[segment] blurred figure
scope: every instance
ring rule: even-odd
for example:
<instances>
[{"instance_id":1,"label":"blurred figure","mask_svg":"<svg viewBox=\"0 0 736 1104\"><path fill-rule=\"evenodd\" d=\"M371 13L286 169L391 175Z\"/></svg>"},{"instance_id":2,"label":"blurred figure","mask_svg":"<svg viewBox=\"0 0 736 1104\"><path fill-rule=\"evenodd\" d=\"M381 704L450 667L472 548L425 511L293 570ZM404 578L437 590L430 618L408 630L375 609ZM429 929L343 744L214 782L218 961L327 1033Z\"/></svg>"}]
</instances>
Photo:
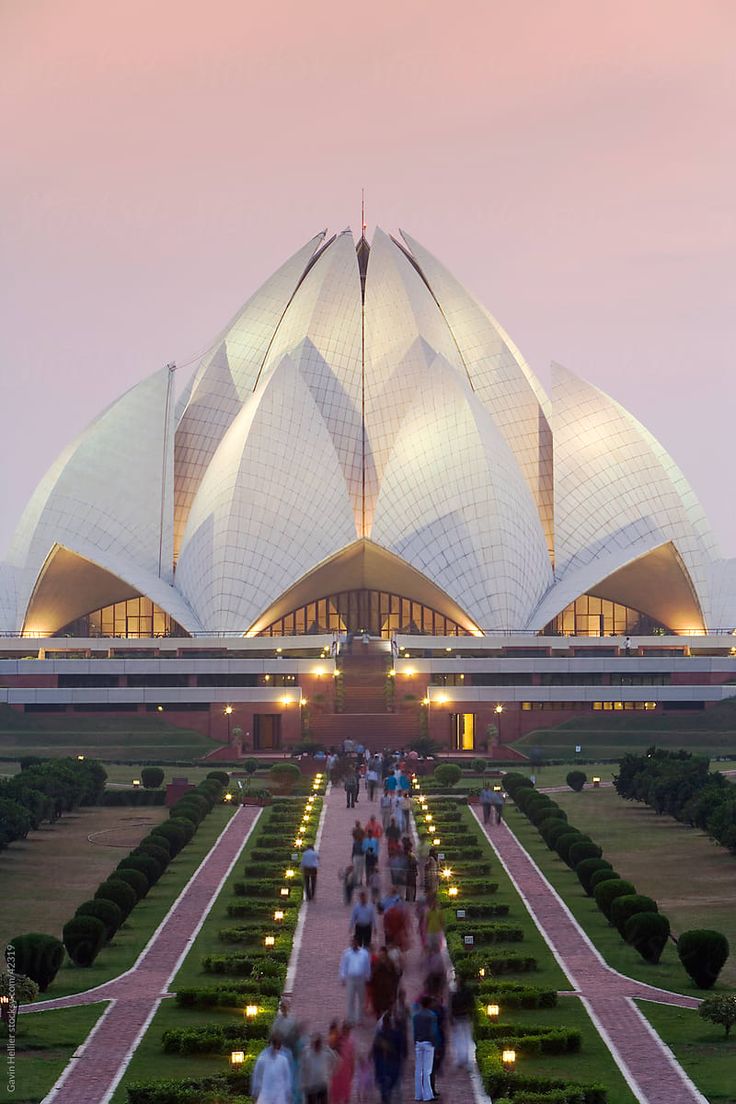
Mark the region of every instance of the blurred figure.
<instances>
[{"instance_id":1,"label":"blurred figure","mask_svg":"<svg viewBox=\"0 0 736 1104\"><path fill-rule=\"evenodd\" d=\"M310 1044L302 1053L300 1064L300 1082L305 1098L306 1104L328 1104L328 1094L332 1076L338 1061L338 1055L329 1047L324 1045L320 1034L315 1034L312 1038Z\"/></svg>"},{"instance_id":2,"label":"blurred figure","mask_svg":"<svg viewBox=\"0 0 736 1104\"><path fill-rule=\"evenodd\" d=\"M353 1040L351 1035L352 1029L350 1022L343 1022L336 1048L338 1059L336 1067L331 1079L329 1099L331 1104L349 1104L352 1089L355 1067L355 1049Z\"/></svg>"},{"instance_id":3,"label":"blurred figure","mask_svg":"<svg viewBox=\"0 0 736 1104\"><path fill-rule=\"evenodd\" d=\"M292 1104L292 1078L290 1064L282 1049L281 1039L273 1035L269 1044L258 1056L251 1077L251 1092L257 1104Z\"/></svg>"},{"instance_id":4,"label":"blurred figure","mask_svg":"<svg viewBox=\"0 0 736 1104\"><path fill-rule=\"evenodd\" d=\"M373 1041L372 1054L376 1086L379 1090L381 1104L393 1104L400 1086L403 1062L405 1057L405 1041L400 1028L388 1011L381 1018Z\"/></svg>"},{"instance_id":5,"label":"blurred figure","mask_svg":"<svg viewBox=\"0 0 736 1104\"><path fill-rule=\"evenodd\" d=\"M475 1009L475 996L473 990L466 982L461 980L451 995L450 1000L451 1034L453 1054L456 1066L466 1070L471 1068L471 1060L473 1037L473 1017Z\"/></svg>"}]
</instances>

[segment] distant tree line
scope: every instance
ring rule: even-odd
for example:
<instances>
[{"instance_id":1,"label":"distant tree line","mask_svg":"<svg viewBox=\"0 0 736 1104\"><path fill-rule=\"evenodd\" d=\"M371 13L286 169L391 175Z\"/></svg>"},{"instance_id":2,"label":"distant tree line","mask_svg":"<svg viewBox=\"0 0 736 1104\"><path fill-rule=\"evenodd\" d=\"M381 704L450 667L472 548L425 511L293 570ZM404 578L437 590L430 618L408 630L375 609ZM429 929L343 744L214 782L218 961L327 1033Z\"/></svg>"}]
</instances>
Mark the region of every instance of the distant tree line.
<instances>
[{"instance_id":1,"label":"distant tree line","mask_svg":"<svg viewBox=\"0 0 736 1104\"><path fill-rule=\"evenodd\" d=\"M621 761L618 775L614 779L615 788L622 798L646 803L660 815L669 815L683 823L702 829L717 843L736 853L736 787L719 772L710 770L708 759L683 750L671 751L650 747L644 755L627 754Z\"/></svg>"},{"instance_id":2,"label":"distant tree line","mask_svg":"<svg viewBox=\"0 0 736 1104\"><path fill-rule=\"evenodd\" d=\"M94 760L80 760L68 758L45 760L30 756L21 760L21 770L17 775L0 783L0 850L15 841L24 839L32 829L38 829L43 822L52 822L63 814L79 806L99 804L104 789L107 775L101 764Z\"/></svg>"}]
</instances>

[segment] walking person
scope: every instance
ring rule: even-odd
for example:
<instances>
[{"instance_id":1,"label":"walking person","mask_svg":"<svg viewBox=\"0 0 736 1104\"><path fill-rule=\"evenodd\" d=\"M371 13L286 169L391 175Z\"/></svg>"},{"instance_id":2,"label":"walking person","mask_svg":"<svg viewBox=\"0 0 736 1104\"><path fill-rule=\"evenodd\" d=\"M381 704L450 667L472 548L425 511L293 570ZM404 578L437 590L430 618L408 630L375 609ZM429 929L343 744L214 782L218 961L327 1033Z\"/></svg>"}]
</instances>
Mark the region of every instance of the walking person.
<instances>
[{"instance_id":1,"label":"walking person","mask_svg":"<svg viewBox=\"0 0 736 1104\"><path fill-rule=\"evenodd\" d=\"M352 1029L351 1020L343 1023L337 1042L336 1050L338 1061L331 1080L329 1096L330 1104L349 1104L352 1089L355 1067L355 1048L351 1033Z\"/></svg>"},{"instance_id":2,"label":"walking person","mask_svg":"<svg viewBox=\"0 0 736 1104\"><path fill-rule=\"evenodd\" d=\"M452 1048L456 1067L467 1070L471 1068L471 1062L473 1035L472 1025L475 1006L475 996L473 991L467 983L461 980L451 995L450 1000L451 1032Z\"/></svg>"},{"instance_id":3,"label":"walking person","mask_svg":"<svg viewBox=\"0 0 736 1104\"><path fill-rule=\"evenodd\" d=\"M310 1044L302 1053L300 1064L300 1083L305 1099L305 1104L328 1104L328 1095L332 1075L338 1063L338 1055L330 1048L324 1044L321 1035L317 1033L312 1038Z\"/></svg>"},{"instance_id":4,"label":"walking person","mask_svg":"<svg viewBox=\"0 0 736 1104\"><path fill-rule=\"evenodd\" d=\"M365 947L354 937L350 947L344 951L340 962L339 973L340 979L347 992L347 1018L350 1023L357 1024L362 1023L365 1001L365 991L371 968L370 956Z\"/></svg>"},{"instance_id":5,"label":"walking person","mask_svg":"<svg viewBox=\"0 0 736 1104\"><path fill-rule=\"evenodd\" d=\"M504 796L502 791L494 791L494 799L495 821L496 825L500 825L503 819L504 805Z\"/></svg>"},{"instance_id":6,"label":"walking person","mask_svg":"<svg viewBox=\"0 0 736 1104\"><path fill-rule=\"evenodd\" d=\"M415 1101L429 1101L434 1099L431 1083L431 1075L434 1058L435 1045L437 1041L437 1025L435 1015L431 1008L431 998L425 994L420 1000L418 1009L414 1013L412 1020L415 1051Z\"/></svg>"},{"instance_id":7,"label":"walking person","mask_svg":"<svg viewBox=\"0 0 736 1104\"><path fill-rule=\"evenodd\" d=\"M319 867L319 856L314 847L310 845L304 850L301 861L301 867L303 878L306 900L310 901L314 899L316 888L317 874Z\"/></svg>"},{"instance_id":8,"label":"walking person","mask_svg":"<svg viewBox=\"0 0 736 1104\"><path fill-rule=\"evenodd\" d=\"M354 938L359 947L370 947L376 915L374 905L369 902L365 890L361 890L359 894L359 900L354 906L351 914L350 923Z\"/></svg>"},{"instance_id":9,"label":"walking person","mask_svg":"<svg viewBox=\"0 0 736 1104\"><path fill-rule=\"evenodd\" d=\"M379 843L369 827L363 840L362 846L365 863L366 884L370 884L370 880L378 865L379 855Z\"/></svg>"},{"instance_id":10,"label":"walking person","mask_svg":"<svg viewBox=\"0 0 736 1104\"><path fill-rule=\"evenodd\" d=\"M353 865L349 864L345 869L338 872L338 876L343 888L343 898L345 905L350 906L352 903L353 894L355 886L355 874Z\"/></svg>"},{"instance_id":11,"label":"walking person","mask_svg":"<svg viewBox=\"0 0 736 1104\"><path fill-rule=\"evenodd\" d=\"M367 771L365 778L369 801L374 803L376 790L379 782L379 778L377 770L371 765Z\"/></svg>"},{"instance_id":12,"label":"walking person","mask_svg":"<svg viewBox=\"0 0 736 1104\"><path fill-rule=\"evenodd\" d=\"M483 821L486 826L489 822L491 817L491 811L493 803L493 794L487 782L481 790L479 796L479 801L482 807Z\"/></svg>"},{"instance_id":13,"label":"walking person","mask_svg":"<svg viewBox=\"0 0 736 1104\"><path fill-rule=\"evenodd\" d=\"M410 824L412 807L410 794L407 792L403 792L401 798L401 827L404 834L410 833Z\"/></svg>"},{"instance_id":14,"label":"walking person","mask_svg":"<svg viewBox=\"0 0 736 1104\"><path fill-rule=\"evenodd\" d=\"M389 790L384 790L379 803L384 833L387 828L393 814L393 800Z\"/></svg>"},{"instance_id":15,"label":"walking person","mask_svg":"<svg viewBox=\"0 0 736 1104\"><path fill-rule=\"evenodd\" d=\"M359 786L358 777L354 770L350 770L346 775L344 781L343 786L346 796L346 808L354 808L357 801Z\"/></svg>"},{"instance_id":16,"label":"walking person","mask_svg":"<svg viewBox=\"0 0 736 1104\"><path fill-rule=\"evenodd\" d=\"M432 1000L431 1008L436 1018L437 1036L434 1050L430 1081L432 1092L435 1097L440 1095L437 1089L437 1078L441 1075L446 1049L446 1010L440 995L435 995Z\"/></svg>"},{"instance_id":17,"label":"walking person","mask_svg":"<svg viewBox=\"0 0 736 1104\"><path fill-rule=\"evenodd\" d=\"M282 1049L281 1039L277 1036L272 1036L268 1045L259 1055L254 1066L251 1078L250 1091L257 1104L291 1104L293 1091L291 1070L289 1061Z\"/></svg>"},{"instance_id":18,"label":"walking person","mask_svg":"<svg viewBox=\"0 0 736 1104\"><path fill-rule=\"evenodd\" d=\"M406 852L406 868L405 872L406 882L406 889L405 898L407 902L415 902L417 893L418 861L413 851L410 847Z\"/></svg>"},{"instance_id":19,"label":"walking person","mask_svg":"<svg viewBox=\"0 0 736 1104\"><path fill-rule=\"evenodd\" d=\"M360 885L363 883L365 868L365 856L363 848L363 844L365 833L361 825L359 820L355 820L355 825L352 831L352 841L351 859L354 870L354 878L355 884Z\"/></svg>"},{"instance_id":20,"label":"walking person","mask_svg":"<svg viewBox=\"0 0 736 1104\"><path fill-rule=\"evenodd\" d=\"M379 1019L393 1008L396 999L400 978L400 974L394 963L389 956L386 946L380 948L372 967L370 982L371 1001L375 1015Z\"/></svg>"},{"instance_id":21,"label":"walking person","mask_svg":"<svg viewBox=\"0 0 736 1104\"><path fill-rule=\"evenodd\" d=\"M373 1042L372 1053L376 1086L379 1090L381 1104L393 1104L397 1088L400 1084L405 1048L401 1030L390 1013L386 1012L380 1020Z\"/></svg>"}]
</instances>

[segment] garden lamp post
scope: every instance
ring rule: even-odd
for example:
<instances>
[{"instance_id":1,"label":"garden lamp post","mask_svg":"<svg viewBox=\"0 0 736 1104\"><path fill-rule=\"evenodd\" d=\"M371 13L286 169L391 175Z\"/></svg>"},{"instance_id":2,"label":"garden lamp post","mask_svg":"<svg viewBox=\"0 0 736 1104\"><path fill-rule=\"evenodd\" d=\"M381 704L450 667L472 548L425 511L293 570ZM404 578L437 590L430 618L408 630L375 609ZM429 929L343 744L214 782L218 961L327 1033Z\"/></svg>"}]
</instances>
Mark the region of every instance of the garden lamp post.
<instances>
[{"instance_id":1,"label":"garden lamp post","mask_svg":"<svg viewBox=\"0 0 736 1104\"><path fill-rule=\"evenodd\" d=\"M227 733L228 745L230 744L231 738L231 718L233 711L233 706L229 704L224 707L224 714L227 719Z\"/></svg>"}]
</instances>

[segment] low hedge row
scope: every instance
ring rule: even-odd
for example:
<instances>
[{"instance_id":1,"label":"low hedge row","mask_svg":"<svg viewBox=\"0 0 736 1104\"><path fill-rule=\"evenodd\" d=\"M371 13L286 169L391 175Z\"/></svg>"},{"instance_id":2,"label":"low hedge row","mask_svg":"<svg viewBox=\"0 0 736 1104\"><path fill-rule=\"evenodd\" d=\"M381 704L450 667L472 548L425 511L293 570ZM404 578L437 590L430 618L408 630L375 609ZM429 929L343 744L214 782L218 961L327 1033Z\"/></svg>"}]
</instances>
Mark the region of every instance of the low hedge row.
<instances>
[{"instance_id":1,"label":"low hedge row","mask_svg":"<svg viewBox=\"0 0 736 1104\"><path fill-rule=\"evenodd\" d=\"M498 1097L508 1098L515 1104L536 1099L547 1104L556 1098L549 1094L557 1094L555 1104L606 1104L607 1091L605 1086L598 1084L579 1084L558 1079L527 1074L517 1069L510 1071L504 1067L497 1044L492 1041L481 1041L476 1048L476 1058L486 1090L492 1099L498 1103Z\"/></svg>"},{"instance_id":2,"label":"low hedge row","mask_svg":"<svg viewBox=\"0 0 736 1104\"><path fill-rule=\"evenodd\" d=\"M488 1021L477 1026L476 1035L477 1040L494 1040L504 1044L512 1042L524 1058L536 1055L555 1055L580 1052L582 1043L582 1032L575 1028L561 1028L550 1026L534 1026L509 1023L493 1023Z\"/></svg>"},{"instance_id":3,"label":"low hedge row","mask_svg":"<svg viewBox=\"0 0 736 1104\"><path fill-rule=\"evenodd\" d=\"M260 1023L244 1020L238 1024L212 1025L191 1028L169 1029L163 1032L161 1042L163 1052L167 1054L188 1055L219 1055L229 1053L234 1050L247 1049L249 1040L258 1039L264 1044L268 1035L268 1026L264 1021Z\"/></svg>"},{"instance_id":4,"label":"low hedge row","mask_svg":"<svg viewBox=\"0 0 736 1104\"><path fill-rule=\"evenodd\" d=\"M489 981L482 981L477 985L478 993L482 1003L487 1004L494 1000L503 1004L505 1008L519 1008L527 1010L556 1007L558 1002L558 995L556 990L547 988L530 986L517 982L503 982L494 978Z\"/></svg>"},{"instance_id":5,"label":"low hedge row","mask_svg":"<svg viewBox=\"0 0 736 1104\"><path fill-rule=\"evenodd\" d=\"M198 1078L169 1079L130 1084L127 1088L128 1104L221 1104L224 1100L229 1104L251 1104L251 1098L247 1095L250 1081L250 1077L255 1061L255 1055L247 1055L245 1061L238 1072Z\"/></svg>"},{"instance_id":6,"label":"low hedge row","mask_svg":"<svg viewBox=\"0 0 736 1104\"><path fill-rule=\"evenodd\" d=\"M239 1008L250 1003L258 1003L260 1011L276 1013L277 1002L267 998L264 1002L263 995L252 984L230 981L225 987L195 987L176 990L175 999L178 1007L199 1010L211 1008Z\"/></svg>"}]
</instances>

